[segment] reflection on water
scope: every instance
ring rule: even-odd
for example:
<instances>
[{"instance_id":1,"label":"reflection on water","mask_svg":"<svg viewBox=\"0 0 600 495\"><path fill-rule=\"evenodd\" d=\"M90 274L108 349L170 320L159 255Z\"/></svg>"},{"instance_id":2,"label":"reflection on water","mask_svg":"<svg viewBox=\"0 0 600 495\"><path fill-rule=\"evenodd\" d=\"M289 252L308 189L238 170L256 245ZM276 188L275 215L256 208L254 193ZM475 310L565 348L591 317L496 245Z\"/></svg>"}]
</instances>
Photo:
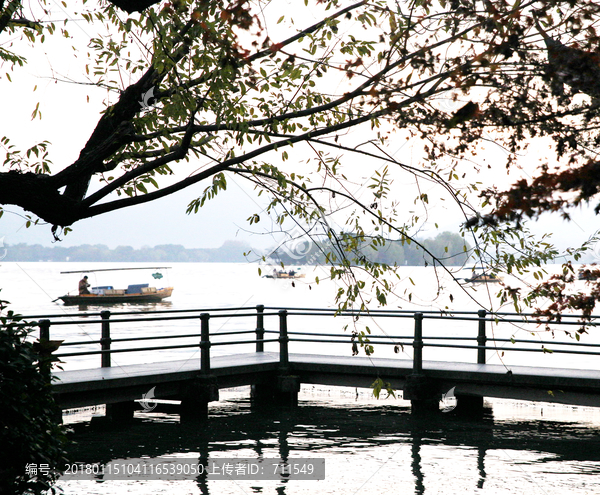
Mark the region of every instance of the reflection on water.
<instances>
[{"instance_id":1,"label":"reflection on water","mask_svg":"<svg viewBox=\"0 0 600 495\"><path fill-rule=\"evenodd\" d=\"M167 456L205 458L209 457L326 458L326 479L322 481L230 481L198 479L194 481L105 481L66 481L60 484L67 494L135 494L139 493L200 494L271 494L282 495L305 494L460 494L600 494L600 482L595 480L600 471L600 423L596 410L559 406L544 414L539 405L533 408L507 402L499 403L498 411L488 408L482 420L465 420L446 414L419 418L412 416L407 402L399 400L392 402L340 397L323 400L306 391L298 409L252 408L249 399L240 396L212 405L208 423L201 425L180 424L178 414L167 412L147 414L137 413L132 425L101 430L87 422L74 424L76 442L71 457L74 462L108 462L115 459Z\"/></svg>"}]
</instances>

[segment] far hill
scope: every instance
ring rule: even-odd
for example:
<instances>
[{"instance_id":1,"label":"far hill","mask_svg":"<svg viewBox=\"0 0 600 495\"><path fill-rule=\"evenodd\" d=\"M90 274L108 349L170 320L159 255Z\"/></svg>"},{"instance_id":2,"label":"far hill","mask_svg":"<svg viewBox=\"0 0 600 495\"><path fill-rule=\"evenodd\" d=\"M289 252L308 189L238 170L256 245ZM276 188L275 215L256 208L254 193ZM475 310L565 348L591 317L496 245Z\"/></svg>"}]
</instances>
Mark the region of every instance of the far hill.
<instances>
[{"instance_id":1,"label":"far hill","mask_svg":"<svg viewBox=\"0 0 600 495\"><path fill-rule=\"evenodd\" d=\"M251 247L246 243L238 241L226 241L220 248L199 248L189 249L179 245L167 244L135 249L130 246L119 246L113 249L101 244L70 247L55 246L51 247L45 247L38 244L34 245L20 244L5 246L6 255L3 261L14 261L27 262L36 261L63 262L67 261L74 262L206 262L248 262L243 253L250 251Z\"/></svg>"}]
</instances>

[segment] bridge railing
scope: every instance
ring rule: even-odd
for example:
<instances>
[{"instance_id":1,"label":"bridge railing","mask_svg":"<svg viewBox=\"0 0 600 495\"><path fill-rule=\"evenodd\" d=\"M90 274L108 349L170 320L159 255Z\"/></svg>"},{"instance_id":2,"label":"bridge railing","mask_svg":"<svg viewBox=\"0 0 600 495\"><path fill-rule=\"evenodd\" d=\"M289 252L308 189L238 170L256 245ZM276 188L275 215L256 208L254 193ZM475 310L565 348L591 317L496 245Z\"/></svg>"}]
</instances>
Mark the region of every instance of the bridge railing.
<instances>
[{"instance_id":1,"label":"bridge railing","mask_svg":"<svg viewBox=\"0 0 600 495\"><path fill-rule=\"evenodd\" d=\"M56 315L56 320L50 320L54 315L46 315L38 321L40 332L40 340L51 340L51 329L67 326L101 326L100 339L61 342L61 351L70 346L99 346L100 348L82 351L66 352L58 352L53 355L59 358L64 358L95 355L101 355L101 367L111 367L111 358L112 354L181 349L200 349L201 369L210 368L210 347L218 345L255 344L257 352L263 352L265 343L278 341L278 339L265 339L264 318L264 309L261 305L251 308L213 309L197 311L182 310L141 313L137 312L128 312L112 313L106 310L96 314L71 315L67 316L85 316L84 320L67 319L60 315ZM114 337L112 327L121 323L142 324L152 322L175 322L183 320L200 320L200 332L159 335L148 335L132 337ZM256 338L221 342L210 341L209 319L230 318L256 317L257 323L256 330L219 331L218 337L254 334ZM114 348L112 344L119 343L185 339L200 338L199 342L191 344L177 344ZM225 313L234 309L235 313ZM254 310L256 316L248 312ZM99 315L101 319L93 319ZM170 313L166 314L155 315L158 313Z\"/></svg>"},{"instance_id":2,"label":"bridge railing","mask_svg":"<svg viewBox=\"0 0 600 495\"><path fill-rule=\"evenodd\" d=\"M100 339L62 342L60 349L55 355L60 358L95 355L101 355L101 367L110 367L112 354L199 348L200 356L199 369L207 375L210 371L211 347L254 344L256 352L264 352L266 344L278 343L281 366L287 367L289 360L289 348L297 343L332 344L357 344L405 346L413 348L413 373L420 374L423 368L423 348L458 349L473 350L476 363L486 364L487 351L498 351L498 344L513 344L503 351L536 352L546 352L595 356L600 355L600 344L582 342L572 339L568 341L496 337L487 335L487 326L499 323L523 326L543 325L530 314L504 313L489 314L484 310L473 312L408 311L404 310L338 311L331 309L267 307L260 305L252 307L205 309L199 310L168 310L145 312L118 312L102 311L98 313L72 314L67 316L82 316L79 320L68 319L63 315L39 315L40 340L50 340L56 328L72 325L100 326ZM339 316L351 318L354 323L367 317L375 320L388 318L413 320L411 335L365 335L359 338L358 333L327 333L311 331L289 331L288 324L290 319L325 317ZM159 335L146 335L131 337L115 337L112 326L122 323L177 322L183 320L200 321L200 332ZM473 334L464 336L440 335L428 335L425 323L430 320L447 320L465 322L470 329L472 322ZM222 319L229 321L235 317L254 321L253 328L211 332L211 321ZM184 343L116 348L112 344L132 342L136 343L166 340L191 339L200 339L193 343ZM557 328L580 326L577 315L564 315L561 321L552 323ZM92 350L65 352L71 346L89 346L96 346ZM266 329L265 320L272 321L276 318L278 323L275 329ZM224 337L235 340L220 341ZM597 326L593 320L589 325ZM534 348L530 344L541 346Z\"/></svg>"}]
</instances>

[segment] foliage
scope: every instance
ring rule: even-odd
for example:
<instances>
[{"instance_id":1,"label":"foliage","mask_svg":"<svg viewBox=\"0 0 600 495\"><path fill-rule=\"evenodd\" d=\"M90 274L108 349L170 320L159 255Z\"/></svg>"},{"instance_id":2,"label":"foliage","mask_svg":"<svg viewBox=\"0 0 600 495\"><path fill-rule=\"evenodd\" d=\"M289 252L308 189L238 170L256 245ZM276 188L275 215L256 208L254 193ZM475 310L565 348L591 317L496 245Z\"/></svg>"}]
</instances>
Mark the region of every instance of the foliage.
<instances>
[{"instance_id":1,"label":"foliage","mask_svg":"<svg viewBox=\"0 0 600 495\"><path fill-rule=\"evenodd\" d=\"M0 418L1 441L3 456L0 466L0 492L13 494L32 493L37 494L46 493L57 478L60 470L66 464L65 449L67 442L64 428L56 422L57 408L50 391L52 358L50 354L53 348L51 341L39 341L35 343L28 338L33 328L33 324L24 320L18 315L7 309L7 301L0 301L0 401L3 409ZM41 468L25 472L28 465Z\"/></svg>"},{"instance_id":2,"label":"foliage","mask_svg":"<svg viewBox=\"0 0 600 495\"><path fill-rule=\"evenodd\" d=\"M446 201L465 224L464 232L481 264L518 276L531 272L544 277L543 265L558 254L547 238L534 239L519 220L546 210L558 210L593 199L597 192L596 155L599 143L598 38L595 27L600 17L600 6L593 0L498 0L322 1L294 2L291 15L284 2L179 0L164 4L121 0L99 5L88 2L78 10L92 35L87 56L78 51L81 77L91 96L108 95L97 124L74 162L53 165L45 140L20 153L6 136L6 172L0 173L0 194L3 204L16 204L54 226L55 236L79 220L154 200L201 183L204 191L188 206L188 213L198 212L205 202L226 191L231 176L247 179L270 198L265 211L248 215L250 226L271 218L278 228L328 241L321 256L331 265L330 276L346 285L337 295L340 308L364 304L362 294L368 282L379 303L384 304L397 279L392 265L378 258L391 241L418 245L436 269L447 270L439 253L418 240L423 224L430 222L431 200ZM18 49L26 43L36 46L48 36L68 35L68 21L57 28L45 9L17 0L0 3L0 35L22 33L20 43L10 42L0 55L16 71L26 62ZM526 164L531 180L518 182L512 190L480 185L475 176L486 164L476 161L490 143L504 155L504 167L514 169L528 149L540 157ZM407 140L420 145L417 164L397 159L389 146ZM533 306L537 297L552 297L554 291L534 291L529 298L508 286L504 298ZM408 183L414 184L412 198L405 197ZM38 104L31 117L42 118Z\"/></svg>"}]
</instances>

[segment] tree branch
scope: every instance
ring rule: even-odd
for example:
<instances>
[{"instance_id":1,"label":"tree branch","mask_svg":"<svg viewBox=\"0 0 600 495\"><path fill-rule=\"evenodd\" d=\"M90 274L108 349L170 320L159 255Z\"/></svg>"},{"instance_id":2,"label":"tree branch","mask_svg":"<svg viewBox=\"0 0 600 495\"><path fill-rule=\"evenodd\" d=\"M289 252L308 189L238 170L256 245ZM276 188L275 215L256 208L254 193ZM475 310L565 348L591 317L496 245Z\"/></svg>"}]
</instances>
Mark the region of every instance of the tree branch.
<instances>
[{"instance_id":1,"label":"tree branch","mask_svg":"<svg viewBox=\"0 0 600 495\"><path fill-rule=\"evenodd\" d=\"M196 175L187 178L173 185L154 192L139 196L122 199L89 208L83 218L100 214L136 204L144 203L168 195L185 188L217 173L230 166L261 155L276 149L326 134L331 134L347 128L356 126L360 124L396 111L403 106L407 106L428 96L428 92L410 98L392 108L388 107L367 115L318 130L313 130L299 136L287 136L281 141L264 146L240 156L227 160ZM174 160L172 154L142 166L145 173ZM127 182L124 175L97 193L98 197L106 195ZM137 169L132 171L128 177L132 177L133 173L139 175Z\"/></svg>"},{"instance_id":2,"label":"tree branch","mask_svg":"<svg viewBox=\"0 0 600 495\"><path fill-rule=\"evenodd\" d=\"M419 247L434 260L434 265L436 261L443 269L455 282L459 282L452 271L443 264L440 259L436 256L414 237L399 229L391 223L353 196L342 191L336 190L329 187L323 186L307 188L290 179L286 179L292 186L301 191L320 209L320 205L314 197L312 191L324 191L328 192L333 196L337 195L345 198L356 205L368 214L384 224L399 235L404 239L409 241ZM277 179L264 172L253 170L241 169L232 167L228 167L226 170L243 175L247 174L259 176L267 178L276 181ZM468 292L460 283L459 285L464 293L479 306L480 304L469 291ZM269 189L273 194L277 194L284 198L290 199L275 191Z\"/></svg>"},{"instance_id":3,"label":"tree branch","mask_svg":"<svg viewBox=\"0 0 600 495\"><path fill-rule=\"evenodd\" d=\"M129 143L134 130L131 121L141 109L140 100L151 88L158 84L166 76L166 72L161 74L152 65L139 80L124 91L118 101L105 112L82 151L77 161L52 177L58 188L67 185L64 195L78 201L82 200L85 195L92 174L103 172L102 162L124 145ZM189 21L179 34L182 39L181 46L175 49L175 53L171 57L176 64L188 53L190 41L183 39L183 35L189 31L194 22Z\"/></svg>"},{"instance_id":4,"label":"tree branch","mask_svg":"<svg viewBox=\"0 0 600 495\"><path fill-rule=\"evenodd\" d=\"M17 10L21 5L21 0L12 0L6 7L3 14L0 17L0 34L7 27L13 16ZM0 8L0 13L2 10Z\"/></svg>"},{"instance_id":5,"label":"tree branch","mask_svg":"<svg viewBox=\"0 0 600 495\"><path fill-rule=\"evenodd\" d=\"M284 47L294 42L303 37L316 31L331 21L368 3L368 0L363 0L341 10L334 14L279 43L276 44L277 50L273 50L273 46L255 53L240 61L240 65L248 65L257 60L266 56L271 56ZM161 93L161 95L170 96L182 89L189 89L209 81L213 77L214 73L203 74L200 78L192 79L178 88L167 91Z\"/></svg>"}]
</instances>

